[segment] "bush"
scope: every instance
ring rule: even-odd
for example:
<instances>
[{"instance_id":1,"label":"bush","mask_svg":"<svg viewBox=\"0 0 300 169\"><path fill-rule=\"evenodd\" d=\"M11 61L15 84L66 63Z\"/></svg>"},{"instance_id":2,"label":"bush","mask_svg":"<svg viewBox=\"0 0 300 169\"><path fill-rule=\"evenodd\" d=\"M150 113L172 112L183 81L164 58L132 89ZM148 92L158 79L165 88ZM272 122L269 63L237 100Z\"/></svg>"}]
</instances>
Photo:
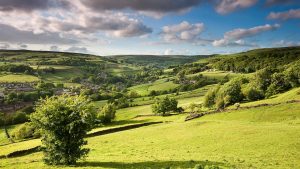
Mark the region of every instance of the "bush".
<instances>
[{"instance_id":1,"label":"bush","mask_svg":"<svg viewBox=\"0 0 300 169\"><path fill-rule=\"evenodd\" d=\"M88 143L84 139L84 138L89 130L91 130L95 119L95 112L93 107L90 101L86 97L82 96L74 96L62 95L48 98L41 100L36 108L36 111L29 116L33 124L36 128L40 129L42 137L42 144L45 156L44 155L44 159L47 164L56 165L74 165L76 161L85 156L86 156L89 151L89 149L82 147Z\"/></svg>"},{"instance_id":2,"label":"bush","mask_svg":"<svg viewBox=\"0 0 300 169\"><path fill-rule=\"evenodd\" d=\"M16 112L8 116L7 122L11 125L18 124L20 124L28 121L30 119L26 116L28 115L24 112L19 111L17 112Z\"/></svg>"},{"instance_id":3,"label":"bush","mask_svg":"<svg viewBox=\"0 0 300 169\"><path fill-rule=\"evenodd\" d=\"M40 135L38 131L32 124L32 123L27 122L19 126L13 130L11 135L13 138L18 140L30 138L38 138Z\"/></svg>"},{"instance_id":4,"label":"bush","mask_svg":"<svg viewBox=\"0 0 300 169\"><path fill-rule=\"evenodd\" d=\"M217 95L217 99L216 104L217 108L223 108L227 106L227 105L231 105L235 103L239 102L243 100L243 95L241 90L241 86L243 82L244 83L243 79L237 78L235 78L231 80L223 85L220 89Z\"/></svg>"},{"instance_id":5,"label":"bush","mask_svg":"<svg viewBox=\"0 0 300 169\"><path fill-rule=\"evenodd\" d=\"M300 85L300 61L297 62L286 70L287 71L284 71L285 76L287 80L293 88L294 87L299 87Z\"/></svg>"},{"instance_id":6,"label":"bush","mask_svg":"<svg viewBox=\"0 0 300 169\"><path fill-rule=\"evenodd\" d=\"M196 164L194 168L192 169L204 169L206 167L204 165L200 164Z\"/></svg>"},{"instance_id":7,"label":"bush","mask_svg":"<svg viewBox=\"0 0 300 169\"><path fill-rule=\"evenodd\" d=\"M273 95L281 93L287 90L291 87L286 78L284 74L282 73L275 73L270 77L272 77L271 79L271 83L269 87L268 87L266 92L266 96L269 97Z\"/></svg>"},{"instance_id":8,"label":"bush","mask_svg":"<svg viewBox=\"0 0 300 169\"><path fill-rule=\"evenodd\" d=\"M116 108L113 103L107 103L101 110L98 115L98 119L103 123L108 123L110 122L115 118Z\"/></svg>"},{"instance_id":9,"label":"bush","mask_svg":"<svg viewBox=\"0 0 300 169\"><path fill-rule=\"evenodd\" d=\"M263 91L256 89L258 88L253 87L253 85L251 84L249 85L245 88L243 90L243 94L247 100L251 101L255 101L260 100L264 98L264 95Z\"/></svg>"},{"instance_id":10,"label":"bush","mask_svg":"<svg viewBox=\"0 0 300 169\"><path fill-rule=\"evenodd\" d=\"M271 83L272 78L273 70L272 70L268 68L263 68L265 69L260 70L255 73L255 77L254 84L256 84L256 86L257 86L259 90L266 91L268 87Z\"/></svg>"},{"instance_id":11,"label":"bush","mask_svg":"<svg viewBox=\"0 0 300 169\"><path fill-rule=\"evenodd\" d=\"M173 111L174 112L179 112L179 108L177 108L178 103L176 99L169 98L167 95L163 100L157 99L156 99L154 104L152 106L152 111L156 114L162 115L163 116L168 114Z\"/></svg>"},{"instance_id":12,"label":"bush","mask_svg":"<svg viewBox=\"0 0 300 169\"><path fill-rule=\"evenodd\" d=\"M215 104L216 96L220 88L220 85L217 86L213 89L208 91L204 97L203 106L208 107L209 107L209 108L214 106Z\"/></svg>"}]
</instances>

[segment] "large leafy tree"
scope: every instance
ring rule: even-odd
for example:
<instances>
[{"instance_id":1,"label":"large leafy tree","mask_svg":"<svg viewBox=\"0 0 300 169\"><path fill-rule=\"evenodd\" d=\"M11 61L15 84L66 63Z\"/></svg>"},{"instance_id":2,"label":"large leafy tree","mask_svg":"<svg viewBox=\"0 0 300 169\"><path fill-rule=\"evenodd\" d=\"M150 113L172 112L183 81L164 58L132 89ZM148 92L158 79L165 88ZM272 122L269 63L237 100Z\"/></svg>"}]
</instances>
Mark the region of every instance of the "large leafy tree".
<instances>
[{"instance_id":1,"label":"large leafy tree","mask_svg":"<svg viewBox=\"0 0 300 169\"><path fill-rule=\"evenodd\" d=\"M45 155L44 159L47 164L56 165L71 165L75 164L77 160L87 155L90 150L82 147L88 143L84 139L87 132L92 128L93 122L95 118L95 112L93 107L88 99L83 96L73 96L63 95L61 96L56 96L48 98L41 100L36 108L36 110L30 117L33 125L41 130L42 138L43 150Z\"/></svg>"}]
</instances>

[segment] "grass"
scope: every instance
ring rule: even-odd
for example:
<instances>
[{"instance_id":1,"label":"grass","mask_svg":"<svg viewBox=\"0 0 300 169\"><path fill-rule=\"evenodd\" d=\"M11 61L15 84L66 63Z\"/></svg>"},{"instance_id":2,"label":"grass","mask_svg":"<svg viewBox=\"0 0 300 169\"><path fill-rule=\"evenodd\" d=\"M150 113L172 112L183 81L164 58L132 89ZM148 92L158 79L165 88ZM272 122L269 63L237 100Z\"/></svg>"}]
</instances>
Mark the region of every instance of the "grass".
<instances>
[{"instance_id":1,"label":"grass","mask_svg":"<svg viewBox=\"0 0 300 169\"><path fill-rule=\"evenodd\" d=\"M85 161L80 161L78 168L164 168L168 167L177 168L191 168L200 163L205 163L215 164L230 168L257 168L272 169L299 168L300 144L299 146L300 128L300 104L294 103L280 106L257 108L210 115L192 121L186 122L182 120L135 129L88 139L89 145L91 152ZM29 155L13 159L1 159L1 166L5 168L56 168L42 164L42 152Z\"/></svg>"},{"instance_id":2,"label":"grass","mask_svg":"<svg viewBox=\"0 0 300 169\"><path fill-rule=\"evenodd\" d=\"M4 128L0 128L0 145L2 145L10 143L9 139L7 139ZM11 134L11 132L19 125L10 125L12 126L7 126L8 133Z\"/></svg>"},{"instance_id":3,"label":"grass","mask_svg":"<svg viewBox=\"0 0 300 169\"><path fill-rule=\"evenodd\" d=\"M160 79L152 83L145 84L134 86L128 89L134 91L135 91L140 95L144 96L149 94L152 90L157 91L163 91L173 89L179 86L179 84L176 84L171 81L169 81L166 79Z\"/></svg>"},{"instance_id":4,"label":"grass","mask_svg":"<svg viewBox=\"0 0 300 169\"><path fill-rule=\"evenodd\" d=\"M34 139L32 140L26 141L14 143L15 144L9 144L4 146L0 146L0 156L9 154L10 153L16 151L29 149L40 145L41 143L40 139Z\"/></svg>"},{"instance_id":5,"label":"grass","mask_svg":"<svg viewBox=\"0 0 300 169\"><path fill-rule=\"evenodd\" d=\"M227 76L229 79L232 78L237 77L242 75L244 74L236 73L229 72L223 71L203 71L205 72L201 72L194 74L188 75L186 76L190 77L202 74L205 77L212 79L222 80L223 79Z\"/></svg>"},{"instance_id":6,"label":"grass","mask_svg":"<svg viewBox=\"0 0 300 169\"><path fill-rule=\"evenodd\" d=\"M41 76L43 80L50 82L57 83L68 83L72 77L80 77L82 76L82 72L79 68L68 66L59 66L60 69L57 69L55 73L51 74L51 73L46 74L42 74Z\"/></svg>"},{"instance_id":7,"label":"grass","mask_svg":"<svg viewBox=\"0 0 300 169\"><path fill-rule=\"evenodd\" d=\"M39 78L31 75L17 74L8 74L10 75L6 75L0 76L0 83L6 83L21 82L35 82L39 81Z\"/></svg>"}]
</instances>

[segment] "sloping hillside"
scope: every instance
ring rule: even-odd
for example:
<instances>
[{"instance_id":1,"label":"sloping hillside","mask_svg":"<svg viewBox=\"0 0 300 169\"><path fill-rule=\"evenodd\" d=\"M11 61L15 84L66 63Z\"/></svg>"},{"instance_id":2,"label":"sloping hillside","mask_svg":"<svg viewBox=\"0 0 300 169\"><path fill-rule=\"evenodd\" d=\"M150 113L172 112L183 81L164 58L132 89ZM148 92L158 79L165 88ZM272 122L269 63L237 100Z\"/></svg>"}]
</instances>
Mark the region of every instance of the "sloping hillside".
<instances>
[{"instance_id":1,"label":"sloping hillside","mask_svg":"<svg viewBox=\"0 0 300 169\"><path fill-rule=\"evenodd\" d=\"M141 65L146 66L146 65L158 67L165 67L182 64L189 63L196 61L202 58L206 58L210 56L203 55L195 56L174 55L129 55L118 55L116 56L111 56L110 58L117 60L119 62L124 63L128 63L137 65Z\"/></svg>"},{"instance_id":2,"label":"sloping hillside","mask_svg":"<svg viewBox=\"0 0 300 169\"><path fill-rule=\"evenodd\" d=\"M240 53L236 54L226 55L219 55L209 60L210 64L215 68L219 70L239 72L248 73L254 72L265 67L278 68L298 60L300 59L300 47L287 47L285 48L274 48L258 49Z\"/></svg>"}]
</instances>

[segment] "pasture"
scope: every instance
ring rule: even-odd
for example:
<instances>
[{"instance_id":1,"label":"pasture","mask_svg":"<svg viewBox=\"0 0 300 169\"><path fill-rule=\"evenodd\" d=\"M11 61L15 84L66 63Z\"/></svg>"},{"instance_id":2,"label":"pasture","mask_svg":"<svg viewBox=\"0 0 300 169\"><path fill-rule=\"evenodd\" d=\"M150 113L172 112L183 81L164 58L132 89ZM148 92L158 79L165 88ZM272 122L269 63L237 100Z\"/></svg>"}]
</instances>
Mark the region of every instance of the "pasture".
<instances>
[{"instance_id":1,"label":"pasture","mask_svg":"<svg viewBox=\"0 0 300 169\"><path fill-rule=\"evenodd\" d=\"M80 161L76 168L181 168L192 168L197 164L203 164L218 165L224 168L262 168L271 169L300 168L299 158L300 154L299 147L300 125L300 105L296 103L287 105L283 105L234 111L210 115L188 122L183 122L182 116L175 116L177 121L170 122L121 132L97 137L88 138L88 147L92 150L85 161ZM1 167L8 168L55 168L42 163L42 153L35 153L21 157L9 159L1 159ZM1 151L7 151L13 147L13 150L21 148L25 142L20 145L1 147ZM27 142L27 145L35 145L35 139Z\"/></svg>"},{"instance_id":2,"label":"pasture","mask_svg":"<svg viewBox=\"0 0 300 169\"><path fill-rule=\"evenodd\" d=\"M30 82L28 83L33 82L38 82L39 80L39 78L35 76L30 75L18 74L9 74L7 75L0 75L0 83L12 83L16 82L19 83Z\"/></svg>"}]
</instances>

